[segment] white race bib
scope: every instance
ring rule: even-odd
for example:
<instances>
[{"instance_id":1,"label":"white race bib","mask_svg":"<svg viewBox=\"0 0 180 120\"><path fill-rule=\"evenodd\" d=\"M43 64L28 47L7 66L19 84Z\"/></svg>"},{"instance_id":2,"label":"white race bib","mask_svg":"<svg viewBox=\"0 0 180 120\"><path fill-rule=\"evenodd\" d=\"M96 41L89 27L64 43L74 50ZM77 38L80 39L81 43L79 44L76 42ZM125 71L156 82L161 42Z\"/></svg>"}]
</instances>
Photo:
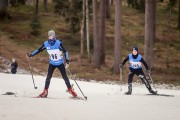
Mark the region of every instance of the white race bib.
<instances>
[{"instance_id":1,"label":"white race bib","mask_svg":"<svg viewBox=\"0 0 180 120\"><path fill-rule=\"evenodd\" d=\"M52 50L47 50L47 51L49 55L49 59L53 61L57 61L63 58L63 55L62 51L59 50L59 49L56 49Z\"/></svg>"},{"instance_id":2,"label":"white race bib","mask_svg":"<svg viewBox=\"0 0 180 120\"><path fill-rule=\"evenodd\" d=\"M141 62L130 62L131 66L134 68L139 68L141 66Z\"/></svg>"}]
</instances>

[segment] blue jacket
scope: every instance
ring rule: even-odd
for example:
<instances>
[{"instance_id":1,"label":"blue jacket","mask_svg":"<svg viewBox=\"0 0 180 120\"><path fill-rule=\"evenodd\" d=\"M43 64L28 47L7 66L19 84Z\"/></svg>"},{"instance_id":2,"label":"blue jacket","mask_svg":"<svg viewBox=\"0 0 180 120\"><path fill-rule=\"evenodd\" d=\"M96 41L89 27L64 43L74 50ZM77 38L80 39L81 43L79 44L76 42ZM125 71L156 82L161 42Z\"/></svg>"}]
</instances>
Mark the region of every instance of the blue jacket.
<instances>
[{"instance_id":1,"label":"blue jacket","mask_svg":"<svg viewBox=\"0 0 180 120\"><path fill-rule=\"evenodd\" d=\"M142 57L139 53L136 59L133 58L132 54L127 55L129 56L130 68L135 69L143 68L142 67L141 61Z\"/></svg>"},{"instance_id":2,"label":"blue jacket","mask_svg":"<svg viewBox=\"0 0 180 120\"><path fill-rule=\"evenodd\" d=\"M68 53L65 49L62 44L62 41L58 40L57 39L53 45L49 44L48 40L44 42L42 46L38 49L31 53L32 55L33 56L39 53L40 52L41 52L45 49L46 49L49 55L49 63L53 65L60 65L64 63L64 59L63 56L65 55L66 62L70 61L69 60L68 55Z\"/></svg>"}]
</instances>

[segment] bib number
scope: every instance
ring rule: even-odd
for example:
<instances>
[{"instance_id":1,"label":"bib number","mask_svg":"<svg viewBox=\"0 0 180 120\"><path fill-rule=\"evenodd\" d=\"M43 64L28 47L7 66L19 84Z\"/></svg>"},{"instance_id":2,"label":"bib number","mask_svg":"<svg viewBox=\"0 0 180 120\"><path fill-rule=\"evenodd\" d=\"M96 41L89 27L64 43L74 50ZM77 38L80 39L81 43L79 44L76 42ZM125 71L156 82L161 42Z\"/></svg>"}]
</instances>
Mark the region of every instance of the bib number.
<instances>
[{"instance_id":1,"label":"bib number","mask_svg":"<svg viewBox=\"0 0 180 120\"><path fill-rule=\"evenodd\" d=\"M141 67L141 63L139 62L131 62L131 66L134 68L140 68Z\"/></svg>"},{"instance_id":2,"label":"bib number","mask_svg":"<svg viewBox=\"0 0 180 120\"><path fill-rule=\"evenodd\" d=\"M52 54L50 55L51 59L50 57L51 60L56 60L58 58L57 55L58 54Z\"/></svg>"},{"instance_id":3,"label":"bib number","mask_svg":"<svg viewBox=\"0 0 180 120\"><path fill-rule=\"evenodd\" d=\"M56 50L48 50L49 55L49 59L53 61L57 61L61 59L63 56L62 51L59 51L59 49L54 49Z\"/></svg>"}]
</instances>

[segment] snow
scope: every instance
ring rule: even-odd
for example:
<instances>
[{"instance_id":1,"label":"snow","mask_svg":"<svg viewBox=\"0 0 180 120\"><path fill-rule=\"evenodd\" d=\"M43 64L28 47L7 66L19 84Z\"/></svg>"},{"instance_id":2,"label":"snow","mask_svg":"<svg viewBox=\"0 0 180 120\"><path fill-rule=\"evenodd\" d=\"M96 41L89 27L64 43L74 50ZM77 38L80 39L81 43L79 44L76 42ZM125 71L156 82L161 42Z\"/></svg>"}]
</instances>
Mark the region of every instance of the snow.
<instances>
[{"instance_id":1,"label":"snow","mask_svg":"<svg viewBox=\"0 0 180 120\"><path fill-rule=\"evenodd\" d=\"M31 98L38 95L43 89L46 76L34 76L36 87L37 85L38 89L34 89L32 80L31 75L19 74L10 74L0 73L0 120L180 120L180 113L179 115L180 108L180 90L158 89L159 93L169 95L173 95L173 97L146 95L149 94L146 88L142 86L133 85L133 93L130 97L122 94L127 90L127 85L119 86L121 85L114 85L108 84L77 81L83 92L88 97L88 101L70 99L71 95L66 92L66 87L64 81L60 78L52 78L51 81L48 98ZM74 88L78 95L83 97L73 80L69 81L74 84ZM7 92L13 92L17 95L1 95Z\"/></svg>"}]
</instances>

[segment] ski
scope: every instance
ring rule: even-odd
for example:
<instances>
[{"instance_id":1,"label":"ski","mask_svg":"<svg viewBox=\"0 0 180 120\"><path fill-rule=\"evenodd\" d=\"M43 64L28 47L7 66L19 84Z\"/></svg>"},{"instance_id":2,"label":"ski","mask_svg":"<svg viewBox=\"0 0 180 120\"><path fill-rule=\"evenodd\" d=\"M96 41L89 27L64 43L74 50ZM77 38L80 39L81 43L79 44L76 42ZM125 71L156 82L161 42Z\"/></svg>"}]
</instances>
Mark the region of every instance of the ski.
<instances>
[{"instance_id":1,"label":"ski","mask_svg":"<svg viewBox=\"0 0 180 120\"><path fill-rule=\"evenodd\" d=\"M159 96L170 97L174 97L174 95L164 94L160 94L156 93L158 94L145 94L148 95L155 96Z\"/></svg>"},{"instance_id":2,"label":"ski","mask_svg":"<svg viewBox=\"0 0 180 120\"><path fill-rule=\"evenodd\" d=\"M86 101L86 99L82 97L78 96L75 97L72 96L68 98L75 100L82 100ZM30 98L35 98L48 99L59 99L57 98L47 97L43 97L35 96Z\"/></svg>"},{"instance_id":3,"label":"ski","mask_svg":"<svg viewBox=\"0 0 180 120\"><path fill-rule=\"evenodd\" d=\"M72 96L69 98L76 100L82 100L86 101L88 100L82 97L78 96L74 97Z\"/></svg>"}]
</instances>

